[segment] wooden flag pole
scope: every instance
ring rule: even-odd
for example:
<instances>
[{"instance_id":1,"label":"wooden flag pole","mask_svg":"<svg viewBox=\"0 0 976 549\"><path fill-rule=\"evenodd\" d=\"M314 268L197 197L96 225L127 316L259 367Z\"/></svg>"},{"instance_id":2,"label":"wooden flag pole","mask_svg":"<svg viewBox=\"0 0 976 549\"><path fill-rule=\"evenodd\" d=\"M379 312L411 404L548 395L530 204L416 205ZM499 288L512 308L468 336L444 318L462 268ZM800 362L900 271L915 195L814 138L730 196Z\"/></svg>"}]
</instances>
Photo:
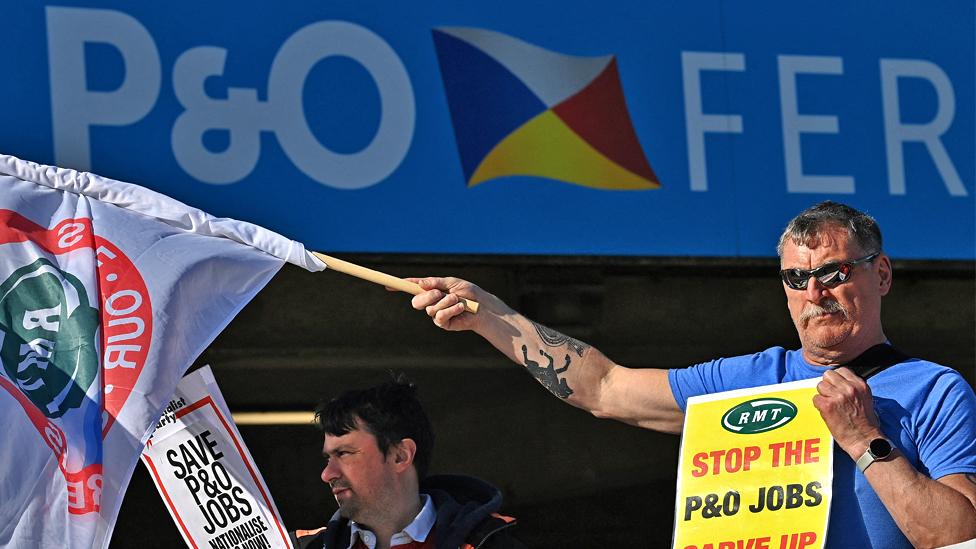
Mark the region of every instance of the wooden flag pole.
<instances>
[{"instance_id":1,"label":"wooden flag pole","mask_svg":"<svg viewBox=\"0 0 976 549\"><path fill-rule=\"evenodd\" d=\"M326 264L328 269L340 272L397 290L416 295L424 291L418 284L399 278L330 256L313 251L312 253ZM476 301L461 299L465 306L465 311L472 313L477 313L479 305Z\"/></svg>"}]
</instances>

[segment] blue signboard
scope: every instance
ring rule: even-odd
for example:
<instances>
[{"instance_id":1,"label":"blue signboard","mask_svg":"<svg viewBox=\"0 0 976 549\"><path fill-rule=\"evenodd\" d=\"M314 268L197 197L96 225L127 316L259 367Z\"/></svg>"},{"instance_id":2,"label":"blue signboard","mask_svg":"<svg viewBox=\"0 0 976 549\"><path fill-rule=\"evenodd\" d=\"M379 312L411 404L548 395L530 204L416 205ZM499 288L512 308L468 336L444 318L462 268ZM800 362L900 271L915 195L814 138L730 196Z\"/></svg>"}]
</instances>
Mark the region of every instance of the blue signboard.
<instances>
[{"instance_id":1,"label":"blue signboard","mask_svg":"<svg viewBox=\"0 0 976 549\"><path fill-rule=\"evenodd\" d=\"M971 0L859 2L650 2L639 0L514 2L114 2L7 2L4 7L3 81L0 87L0 151L30 160L87 170L151 187L208 212L258 223L324 252L362 252L729 256L773 256L775 241L789 217L825 198L849 203L876 216L885 231L887 252L900 259L975 259L976 255L976 139L974 135L974 4Z\"/></svg>"}]
</instances>

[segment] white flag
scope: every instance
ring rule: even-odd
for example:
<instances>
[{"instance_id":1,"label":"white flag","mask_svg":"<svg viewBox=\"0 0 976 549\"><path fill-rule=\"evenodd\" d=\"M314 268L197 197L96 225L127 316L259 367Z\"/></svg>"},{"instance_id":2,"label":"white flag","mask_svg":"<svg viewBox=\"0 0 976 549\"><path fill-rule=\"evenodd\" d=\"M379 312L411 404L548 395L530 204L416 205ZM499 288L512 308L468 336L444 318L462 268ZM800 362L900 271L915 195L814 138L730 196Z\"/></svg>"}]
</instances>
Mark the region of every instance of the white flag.
<instances>
[{"instance_id":1,"label":"white flag","mask_svg":"<svg viewBox=\"0 0 976 549\"><path fill-rule=\"evenodd\" d=\"M216 218L147 189L87 173L35 164L0 154L0 418L0 547L107 547L127 484L146 440L187 367L287 260L312 271L325 266L298 243L255 225L229 219Z\"/></svg>"}]
</instances>

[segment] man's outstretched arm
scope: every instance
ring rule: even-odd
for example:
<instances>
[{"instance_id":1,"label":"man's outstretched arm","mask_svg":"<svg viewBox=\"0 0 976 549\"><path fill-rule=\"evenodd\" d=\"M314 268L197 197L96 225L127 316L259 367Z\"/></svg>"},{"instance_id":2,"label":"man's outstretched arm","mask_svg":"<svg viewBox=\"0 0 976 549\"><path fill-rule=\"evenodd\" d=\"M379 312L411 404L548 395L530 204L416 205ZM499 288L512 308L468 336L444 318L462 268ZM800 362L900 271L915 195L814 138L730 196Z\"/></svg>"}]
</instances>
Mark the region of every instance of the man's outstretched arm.
<instances>
[{"instance_id":1,"label":"man's outstretched arm","mask_svg":"<svg viewBox=\"0 0 976 549\"><path fill-rule=\"evenodd\" d=\"M425 311L440 328L453 331L469 330L479 334L510 359L523 367L551 393L575 406L588 411L597 417L614 419L634 425L663 432L680 433L684 416L672 394L665 369L632 369L617 365L595 348L530 320L506 305L503 301L469 282L460 279L430 277L421 279L411 279L427 291L413 297L412 304L415 309ZM478 314L466 313L459 298L479 301L480 307Z\"/></svg>"}]
</instances>

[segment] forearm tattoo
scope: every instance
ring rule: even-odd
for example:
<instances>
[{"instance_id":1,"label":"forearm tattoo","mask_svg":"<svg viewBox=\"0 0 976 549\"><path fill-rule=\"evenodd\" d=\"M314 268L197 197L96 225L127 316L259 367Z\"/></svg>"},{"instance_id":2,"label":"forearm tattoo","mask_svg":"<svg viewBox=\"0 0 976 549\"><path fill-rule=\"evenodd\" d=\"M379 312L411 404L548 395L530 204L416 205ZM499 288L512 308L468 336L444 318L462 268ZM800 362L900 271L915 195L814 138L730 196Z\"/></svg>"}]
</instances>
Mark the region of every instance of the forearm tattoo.
<instances>
[{"instance_id":1,"label":"forearm tattoo","mask_svg":"<svg viewBox=\"0 0 976 549\"><path fill-rule=\"evenodd\" d=\"M567 371L573 360L572 354L582 357L588 346L581 342L537 323L533 322L536 331L542 343L548 347L557 349L563 347L567 350L563 358L564 362L561 368L555 368L555 357L540 349L539 352L540 356L548 364L544 366L529 357L528 347L523 344L522 349L524 364L529 373L553 394L562 399L568 398L573 392L566 379L559 376Z\"/></svg>"},{"instance_id":2,"label":"forearm tattoo","mask_svg":"<svg viewBox=\"0 0 976 549\"><path fill-rule=\"evenodd\" d=\"M568 354L565 357L565 363L563 367L558 369L554 367L554 358L540 349L539 354L548 361L548 365L544 367L540 366L540 363L530 359L528 355L528 349L526 345L522 345L521 349L523 354L524 364L529 373L534 377L548 390L559 398L564 399L568 398L573 392L565 379L560 379L558 374L565 372L568 368L571 360Z\"/></svg>"},{"instance_id":3,"label":"forearm tattoo","mask_svg":"<svg viewBox=\"0 0 976 549\"><path fill-rule=\"evenodd\" d=\"M581 358L585 351L589 346L586 344L542 325L532 322L533 326L535 327L536 331L543 343L550 347L559 347L565 344Z\"/></svg>"}]
</instances>

